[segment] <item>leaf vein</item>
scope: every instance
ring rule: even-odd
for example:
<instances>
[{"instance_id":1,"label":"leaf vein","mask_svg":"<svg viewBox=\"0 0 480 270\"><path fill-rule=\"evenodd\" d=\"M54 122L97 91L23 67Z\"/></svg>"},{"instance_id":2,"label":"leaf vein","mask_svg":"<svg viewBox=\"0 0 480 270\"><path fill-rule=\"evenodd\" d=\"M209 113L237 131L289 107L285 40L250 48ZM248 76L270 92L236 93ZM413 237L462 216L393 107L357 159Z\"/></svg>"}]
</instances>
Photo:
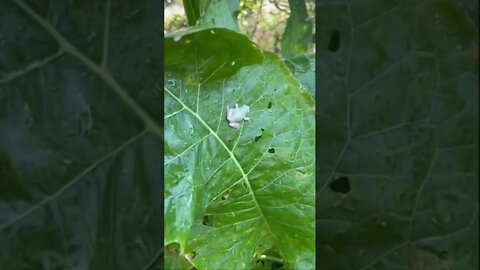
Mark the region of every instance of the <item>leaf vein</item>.
<instances>
[{"instance_id":1,"label":"leaf vein","mask_svg":"<svg viewBox=\"0 0 480 270\"><path fill-rule=\"evenodd\" d=\"M6 74L3 78L0 78L0 85L8 82L24 75L34 70L38 69L47 64L53 61L58 58L64 54L64 50L60 48L57 52L40 60L34 61L36 62L31 63L22 69L20 70L16 70Z\"/></svg>"},{"instance_id":2,"label":"leaf vein","mask_svg":"<svg viewBox=\"0 0 480 270\"><path fill-rule=\"evenodd\" d=\"M87 167L69 182L62 187L51 195L46 197L36 204L24 212L18 215L6 222L0 225L0 231L14 224L24 218L28 216L40 208L59 197L61 195L76 184L86 175L91 172L102 163L115 156L143 136L148 133L148 130L143 130L126 141L116 149L106 154L91 165Z\"/></svg>"},{"instance_id":3,"label":"leaf vein","mask_svg":"<svg viewBox=\"0 0 480 270\"><path fill-rule=\"evenodd\" d=\"M75 57L86 66L89 68L105 82L114 93L118 95L123 102L140 118L142 119L145 124L154 134L163 139L163 131L160 127L147 112L143 110L137 102L133 98L129 96L126 90L122 88L106 70L102 67L93 62L93 61L83 54L60 34L51 24L42 18L30 7L21 0L10 0L15 3L26 13L41 25L60 45L62 49Z\"/></svg>"},{"instance_id":4,"label":"leaf vein","mask_svg":"<svg viewBox=\"0 0 480 270\"><path fill-rule=\"evenodd\" d=\"M234 162L236 166L239 170L242 176L242 178L247 186L254 202L258 209L259 213L270 232L273 237L277 238L276 234L273 233L260 205L257 200L253 190L251 186L247 175L232 151L231 151L219 136L203 119L184 103L172 92L168 88L164 86L164 90L171 96L181 105L195 117L196 117L199 122L206 127L228 153Z\"/></svg>"}]
</instances>

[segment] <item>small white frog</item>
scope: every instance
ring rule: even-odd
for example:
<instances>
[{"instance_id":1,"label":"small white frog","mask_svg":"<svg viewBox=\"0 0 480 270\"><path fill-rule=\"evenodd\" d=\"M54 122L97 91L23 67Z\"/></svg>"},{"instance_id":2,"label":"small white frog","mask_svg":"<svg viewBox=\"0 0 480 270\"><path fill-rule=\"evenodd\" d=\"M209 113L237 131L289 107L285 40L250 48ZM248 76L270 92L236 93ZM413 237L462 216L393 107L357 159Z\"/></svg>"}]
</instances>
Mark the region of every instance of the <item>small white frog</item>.
<instances>
[{"instance_id":1,"label":"small white frog","mask_svg":"<svg viewBox=\"0 0 480 270\"><path fill-rule=\"evenodd\" d=\"M247 121L251 120L247 117L246 116L248 112L249 114L249 106L245 105L238 107L238 104L235 104L233 108L231 108L227 107L227 119L229 122L229 126L233 128L239 129L240 127L240 122L243 120Z\"/></svg>"}]
</instances>

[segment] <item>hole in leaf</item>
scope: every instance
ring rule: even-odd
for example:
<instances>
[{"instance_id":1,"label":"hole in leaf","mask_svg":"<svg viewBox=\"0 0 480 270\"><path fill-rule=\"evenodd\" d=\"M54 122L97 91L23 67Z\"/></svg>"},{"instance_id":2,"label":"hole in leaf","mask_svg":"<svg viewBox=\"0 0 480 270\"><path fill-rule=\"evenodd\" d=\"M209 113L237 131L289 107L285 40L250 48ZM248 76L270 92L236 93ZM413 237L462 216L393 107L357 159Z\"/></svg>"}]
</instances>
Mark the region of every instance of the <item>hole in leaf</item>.
<instances>
[{"instance_id":1,"label":"hole in leaf","mask_svg":"<svg viewBox=\"0 0 480 270\"><path fill-rule=\"evenodd\" d=\"M269 102L267 107L269 110L272 106L272 102Z\"/></svg>"},{"instance_id":2,"label":"hole in leaf","mask_svg":"<svg viewBox=\"0 0 480 270\"><path fill-rule=\"evenodd\" d=\"M270 269L269 267L265 268L264 265L265 267L265 259L261 258L257 259L255 264L255 268L252 269Z\"/></svg>"},{"instance_id":3,"label":"hole in leaf","mask_svg":"<svg viewBox=\"0 0 480 270\"><path fill-rule=\"evenodd\" d=\"M185 255L189 260L192 260L196 257L197 253L196 251L193 251Z\"/></svg>"},{"instance_id":4,"label":"hole in leaf","mask_svg":"<svg viewBox=\"0 0 480 270\"><path fill-rule=\"evenodd\" d=\"M224 194L221 196L221 200L223 201L227 199L229 194Z\"/></svg>"},{"instance_id":5,"label":"hole in leaf","mask_svg":"<svg viewBox=\"0 0 480 270\"><path fill-rule=\"evenodd\" d=\"M350 187L349 178L344 176L341 176L334 180L330 183L330 189L335 192L338 193L346 194L346 193L350 192L351 188Z\"/></svg>"},{"instance_id":6,"label":"hole in leaf","mask_svg":"<svg viewBox=\"0 0 480 270\"><path fill-rule=\"evenodd\" d=\"M179 256L180 254L180 244L176 242L174 242L169 244L168 244L166 248L167 252L175 256Z\"/></svg>"},{"instance_id":7,"label":"hole in leaf","mask_svg":"<svg viewBox=\"0 0 480 270\"><path fill-rule=\"evenodd\" d=\"M283 268L283 264L279 262L272 262L271 269L275 269L275 270L279 269L277 270L283 269L282 266Z\"/></svg>"},{"instance_id":8,"label":"hole in leaf","mask_svg":"<svg viewBox=\"0 0 480 270\"><path fill-rule=\"evenodd\" d=\"M268 152L273 154L274 152L275 154L275 149L274 148L270 148L269 150L268 148Z\"/></svg>"},{"instance_id":9,"label":"hole in leaf","mask_svg":"<svg viewBox=\"0 0 480 270\"><path fill-rule=\"evenodd\" d=\"M254 139L255 142L257 142L261 139L262 135L258 135L260 136L256 136Z\"/></svg>"},{"instance_id":10,"label":"hole in leaf","mask_svg":"<svg viewBox=\"0 0 480 270\"><path fill-rule=\"evenodd\" d=\"M330 52L334 52L338 51L338 50L340 46L340 36L338 31L336 30L334 30L330 36L330 39L327 48Z\"/></svg>"},{"instance_id":11,"label":"hole in leaf","mask_svg":"<svg viewBox=\"0 0 480 270\"><path fill-rule=\"evenodd\" d=\"M203 217L203 221L202 223L203 225L213 227L213 217L210 215L206 215Z\"/></svg>"},{"instance_id":12,"label":"hole in leaf","mask_svg":"<svg viewBox=\"0 0 480 270\"><path fill-rule=\"evenodd\" d=\"M253 268L256 269L261 269L280 270L284 270L283 258L279 254L277 250L273 249L269 249L262 253L264 254L261 254L266 256L260 256L260 257L257 261L257 266L258 266L262 265L263 267L259 268ZM268 266L264 267L264 265Z\"/></svg>"},{"instance_id":13,"label":"hole in leaf","mask_svg":"<svg viewBox=\"0 0 480 270\"><path fill-rule=\"evenodd\" d=\"M443 260L447 260L449 258L449 254L447 250L440 250L438 253L438 257Z\"/></svg>"},{"instance_id":14,"label":"hole in leaf","mask_svg":"<svg viewBox=\"0 0 480 270\"><path fill-rule=\"evenodd\" d=\"M229 197L231 190L228 190L222 194L220 198L223 202L224 201Z\"/></svg>"},{"instance_id":15,"label":"hole in leaf","mask_svg":"<svg viewBox=\"0 0 480 270\"><path fill-rule=\"evenodd\" d=\"M263 130L265 129L261 128L262 133L265 131Z\"/></svg>"}]
</instances>

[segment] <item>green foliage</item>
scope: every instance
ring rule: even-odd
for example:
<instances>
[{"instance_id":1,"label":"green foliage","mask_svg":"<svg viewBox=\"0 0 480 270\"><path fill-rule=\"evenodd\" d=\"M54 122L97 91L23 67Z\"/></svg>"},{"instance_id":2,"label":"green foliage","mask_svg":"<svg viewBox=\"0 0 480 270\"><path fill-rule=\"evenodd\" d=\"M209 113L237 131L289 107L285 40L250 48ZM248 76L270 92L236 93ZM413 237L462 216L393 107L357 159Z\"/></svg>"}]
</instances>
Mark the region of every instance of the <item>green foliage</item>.
<instances>
[{"instance_id":1,"label":"green foliage","mask_svg":"<svg viewBox=\"0 0 480 270\"><path fill-rule=\"evenodd\" d=\"M173 243L168 245L167 244L164 259L164 264L162 269L171 269L175 270L186 269L190 269L193 267L192 266L188 260L187 257L180 254L180 247L177 243Z\"/></svg>"},{"instance_id":2,"label":"green foliage","mask_svg":"<svg viewBox=\"0 0 480 270\"><path fill-rule=\"evenodd\" d=\"M200 14L201 4L202 0L182 0L185 13L188 23L191 26L195 26L200 18Z\"/></svg>"},{"instance_id":3,"label":"green foliage","mask_svg":"<svg viewBox=\"0 0 480 270\"><path fill-rule=\"evenodd\" d=\"M314 105L312 97L303 89L276 55L262 52L243 35L224 29L207 29L187 34L177 41L170 37L165 40L165 226L165 244L175 242L180 244L182 254L195 251L194 265L200 269L248 269L266 251L272 248L276 249L284 261L284 265L299 269L314 269ZM236 103L249 105L251 121L243 123L240 130L232 129L226 120L226 107Z\"/></svg>"},{"instance_id":4,"label":"green foliage","mask_svg":"<svg viewBox=\"0 0 480 270\"><path fill-rule=\"evenodd\" d=\"M282 54L286 59L290 59L306 53L308 52L309 46L312 42L312 33L313 23L308 17L307 9L306 7L305 0L289 0L290 11L291 10L286 26L285 30L282 36L281 47L282 45Z\"/></svg>"},{"instance_id":5,"label":"green foliage","mask_svg":"<svg viewBox=\"0 0 480 270\"><path fill-rule=\"evenodd\" d=\"M173 253L167 253L166 258L170 264L181 264L184 257L189 256L191 264L199 269L279 269L314 269L315 240L314 187L314 102L312 97L299 83L276 54L261 51L257 45L241 34L232 22L238 11L225 3L211 1L197 26L173 34L165 39L165 144L165 245L178 244L180 257ZM243 121L239 130L230 127L226 118L226 109L234 104L249 105L249 121Z\"/></svg>"},{"instance_id":6,"label":"green foliage","mask_svg":"<svg viewBox=\"0 0 480 270\"><path fill-rule=\"evenodd\" d=\"M342 270L359 269L478 269L478 28L454 0L423 1L353 1L349 4L340 4L336 1L325 1L319 8L317 20L321 32L317 33L320 48L317 74L321 82L318 86L318 126L322 129L317 138L319 165L317 175L320 179L317 207L320 214L317 224L319 232L317 238L321 246L319 251L321 268Z\"/></svg>"},{"instance_id":7,"label":"green foliage","mask_svg":"<svg viewBox=\"0 0 480 270\"><path fill-rule=\"evenodd\" d=\"M243 0L237 1L234 0L230 1L220 1L215 5L224 7L210 10L224 20L230 25L228 28L238 31L248 36L262 49L268 51L272 51L279 54L281 53L281 41L284 34L286 23L290 15L290 8L287 0L263 0L259 1L253 0ZM165 15L165 33L170 34L182 30L186 30L188 25L185 14L179 12L183 9L179 0L171 0L166 4ZM300 20L300 23L309 25L311 33L315 30L311 26L314 20L314 6L315 4L313 0L306 0L304 4L307 12L305 19L300 16L295 16L296 20ZM314 41L310 32L308 41L308 49L307 53L313 53L314 49ZM219 25L213 25L213 20L205 20L212 27L218 27ZM298 27L292 24L293 29ZM201 3L208 3L206 0ZM295 45L292 41L290 45ZM228 25L224 23L221 25Z\"/></svg>"},{"instance_id":8,"label":"green foliage","mask_svg":"<svg viewBox=\"0 0 480 270\"><path fill-rule=\"evenodd\" d=\"M300 55L294 58L285 61L286 64L290 69L293 74L297 79L308 91L312 96L315 96L315 84L316 76L315 69L316 71L315 60L315 54L306 54L304 55Z\"/></svg>"},{"instance_id":9,"label":"green foliage","mask_svg":"<svg viewBox=\"0 0 480 270\"><path fill-rule=\"evenodd\" d=\"M201 17L199 20L201 25L206 28L210 28L223 27L231 29L238 32L239 28L237 20L238 13L240 8L238 0L209 0L205 2L205 7Z\"/></svg>"},{"instance_id":10,"label":"green foliage","mask_svg":"<svg viewBox=\"0 0 480 270\"><path fill-rule=\"evenodd\" d=\"M162 111L160 92L154 87L162 82L159 75L163 52L158 49L162 42L158 21L161 3L155 0L122 2L110 1L93 4L88 1L43 1L1 0L0 5L0 121L0 268L5 270L72 269L152 269L163 248L161 237L162 217L161 152L163 131L160 127Z\"/></svg>"}]
</instances>

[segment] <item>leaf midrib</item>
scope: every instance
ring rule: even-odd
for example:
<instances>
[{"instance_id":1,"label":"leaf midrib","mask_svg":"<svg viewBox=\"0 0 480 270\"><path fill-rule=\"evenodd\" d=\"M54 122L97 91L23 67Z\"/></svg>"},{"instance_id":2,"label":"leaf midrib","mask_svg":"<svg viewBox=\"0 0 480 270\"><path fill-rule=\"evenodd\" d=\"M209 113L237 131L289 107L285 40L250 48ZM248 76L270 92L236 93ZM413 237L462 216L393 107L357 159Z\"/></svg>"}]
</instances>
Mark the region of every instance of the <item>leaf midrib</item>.
<instances>
[{"instance_id":1,"label":"leaf midrib","mask_svg":"<svg viewBox=\"0 0 480 270\"><path fill-rule=\"evenodd\" d=\"M226 150L230 157L232 159L239 170L242 176L242 178L247 186L254 202L256 206L270 233L274 238L277 238L276 234L274 234L263 212L263 211L258 202L254 192L251 186L247 175L240 164L238 160L234 155L234 154L227 146L224 142L214 130L195 112L190 108L172 92L168 88L164 86L164 90L176 101L186 110L196 118L216 139L222 146Z\"/></svg>"}]
</instances>

